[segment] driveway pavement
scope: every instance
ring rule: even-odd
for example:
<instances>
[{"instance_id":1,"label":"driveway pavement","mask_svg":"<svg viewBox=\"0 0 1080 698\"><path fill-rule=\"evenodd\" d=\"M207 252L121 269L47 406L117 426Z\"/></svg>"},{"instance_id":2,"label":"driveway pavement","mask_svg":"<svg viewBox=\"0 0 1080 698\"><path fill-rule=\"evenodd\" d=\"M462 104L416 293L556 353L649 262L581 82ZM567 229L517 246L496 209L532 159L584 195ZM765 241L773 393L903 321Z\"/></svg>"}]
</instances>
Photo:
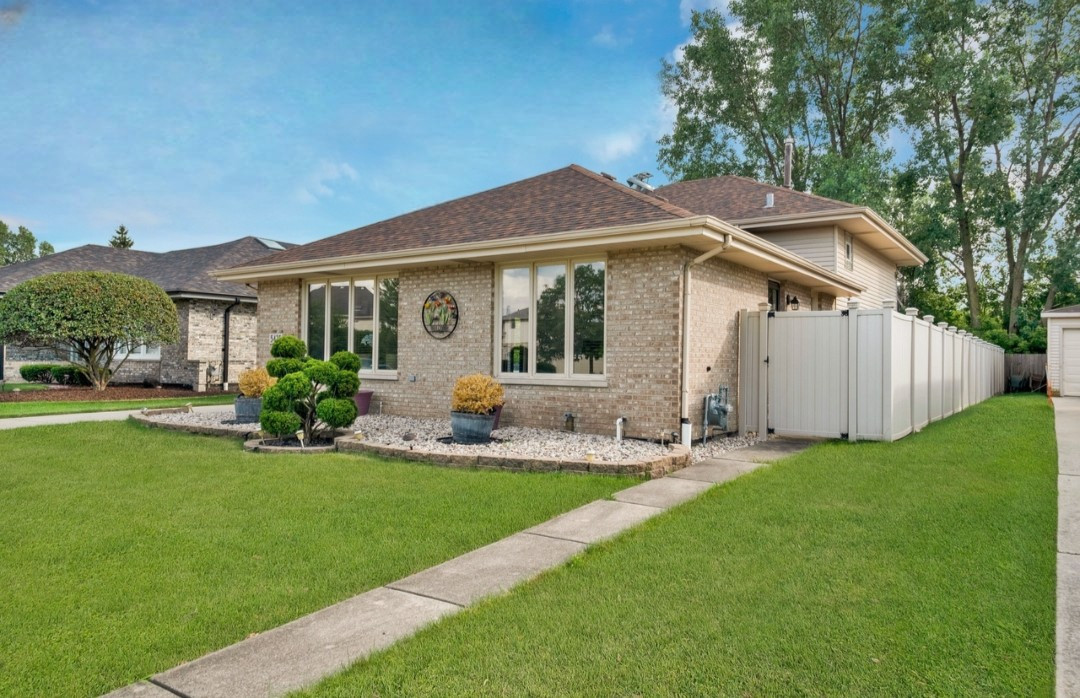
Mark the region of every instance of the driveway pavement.
<instances>
[{"instance_id":1,"label":"driveway pavement","mask_svg":"<svg viewBox=\"0 0 1080 698\"><path fill-rule=\"evenodd\" d=\"M86 422L114 421L126 420L129 416L141 413L140 409L128 410L48 415L10 418L0 418L0 430L12 429L26 427L67 424ZM220 410L228 406L217 405L213 406L199 406L191 408L196 412Z\"/></svg>"},{"instance_id":2,"label":"driveway pavement","mask_svg":"<svg viewBox=\"0 0 1080 698\"><path fill-rule=\"evenodd\" d=\"M1059 698L1080 696L1080 398L1054 398L1055 424L1058 452L1058 520L1056 658L1056 691Z\"/></svg>"}]
</instances>

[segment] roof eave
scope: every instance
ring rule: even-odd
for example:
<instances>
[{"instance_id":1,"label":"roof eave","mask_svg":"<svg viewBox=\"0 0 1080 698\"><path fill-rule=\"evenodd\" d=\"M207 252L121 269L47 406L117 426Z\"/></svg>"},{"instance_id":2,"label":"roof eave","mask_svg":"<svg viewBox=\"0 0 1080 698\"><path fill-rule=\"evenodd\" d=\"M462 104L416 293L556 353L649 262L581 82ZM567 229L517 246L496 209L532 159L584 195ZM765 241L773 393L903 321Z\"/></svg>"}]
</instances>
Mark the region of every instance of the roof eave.
<instances>
[{"instance_id":1,"label":"roof eave","mask_svg":"<svg viewBox=\"0 0 1080 698\"><path fill-rule=\"evenodd\" d=\"M928 262L928 257L904 236L872 209L868 207L852 207L814 212L764 216L732 220L732 224L748 230L761 230L772 227L792 227L802 223L815 224L841 223L853 219L860 218L894 243L897 249L903 253L904 258L892 260L901 266L919 266Z\"/></svg>"},{"instance_id":2,"label":"roof eave","mask_svg":"<svg viewBox=\"0 0 1080 698\"><path fill-rule=\"evenodd\" d=\"M490 261L555 252L584 253L591 250L678 244L707 248L721 242L723 235L730 235L734 246L728 255L741 257L740 264L782 277L787 276L818 290L826 290L835 295L856 295L864 289L847 279L762 238L711 216L698 216L658 222L582 230L474 243L429 247L392 252L234 268L209 272L217 279L236 282L254 282L279 279L341 274L370 269L402 268L469 261Z\"/></svg>"}]
</instances>

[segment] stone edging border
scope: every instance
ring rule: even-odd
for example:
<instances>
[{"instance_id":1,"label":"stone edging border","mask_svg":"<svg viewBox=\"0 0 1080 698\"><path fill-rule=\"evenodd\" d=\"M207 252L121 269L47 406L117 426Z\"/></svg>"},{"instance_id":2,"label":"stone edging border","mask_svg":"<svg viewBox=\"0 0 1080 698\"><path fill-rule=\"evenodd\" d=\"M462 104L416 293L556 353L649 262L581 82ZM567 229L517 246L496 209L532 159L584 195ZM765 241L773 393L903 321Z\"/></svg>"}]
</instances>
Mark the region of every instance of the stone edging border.
<instances>
[{"instance_id":1,"label":"stone edging border","mask_svg":"<svg viewBox=\"0 0 1080 698\"><path fill-rule=\"evenodd\" d=\"M659 478L692 464L691 452L687 447L677 444L670 445L668 454L649 460L603 461L532 458L527 457L477 454L456 454L427 451L409 447L358 441L353 435L337 436L333 446L321 446L303 450L261 445L261 431L242 432L218 427L169 423L152 420L153 415L184 412L186 408L170 408L159 410L150 410L130 417L137 422L151 427L200 434L244 439L245 450L262 453L295 453L308 454L334 452L360 452L383 457L422 462L445 467L492 469L533 472L561 472L635 476L645 478Z\"/></svg>"}]
</instances>

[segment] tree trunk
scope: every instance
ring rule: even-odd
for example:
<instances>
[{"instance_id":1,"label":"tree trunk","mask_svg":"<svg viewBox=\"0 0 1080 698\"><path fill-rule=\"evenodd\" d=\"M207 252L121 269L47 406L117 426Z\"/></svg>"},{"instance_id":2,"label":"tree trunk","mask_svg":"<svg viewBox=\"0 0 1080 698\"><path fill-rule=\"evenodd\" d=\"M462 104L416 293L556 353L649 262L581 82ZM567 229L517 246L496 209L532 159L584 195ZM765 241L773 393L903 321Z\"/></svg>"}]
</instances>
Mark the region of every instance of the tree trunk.
<instances>
[{"instance_id":1,"label":"tree trunk","mask_svg":"<svg viewBox=\"0 0 1080 698\"><path fill-rule=\"evenodd\" d=\"M952 183L954 198L958 212L957 224L961 243L961 257L965 279L966 289L969 306L969 321L972 329L978 329L981 325L981 312L976 275L970 218L967 210L962 181L957 183L954 179Z\"/></svg>"},{"instance_id":2,"label":"tree trunk","mask_svg":"<svg viewBox=\"0 0 1080 698\"><path fill-rule=\"evenodd\" d=\"M1053 305L1057 291L1057 285L1051 281L1048 290L1046 300L1043 307L1044 310L1049 310L1053 309Z\"/></svg>"}]
</instances>

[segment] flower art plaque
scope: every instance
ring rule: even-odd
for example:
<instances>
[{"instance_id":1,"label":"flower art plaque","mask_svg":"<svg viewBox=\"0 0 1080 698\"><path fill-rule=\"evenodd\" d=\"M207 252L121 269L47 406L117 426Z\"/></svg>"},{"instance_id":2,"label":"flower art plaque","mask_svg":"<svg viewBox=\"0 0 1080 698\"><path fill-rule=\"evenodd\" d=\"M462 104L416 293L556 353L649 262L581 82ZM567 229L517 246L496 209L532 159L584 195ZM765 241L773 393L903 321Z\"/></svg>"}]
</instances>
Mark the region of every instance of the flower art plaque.
<instances>
[{"instance_id":1,"label":"flower art plaque","mask_svg":"<svg viewBox=\"0 0 1080 698\"><path fill-rule=\"evenodd\" d=\"M453 333L457 326L459 313L456 301L452 295L445 291L435 291L430 294L424 303L422 314L423 325L429 335L437 339L445 339Z\"/></svg>"}]
</instances>

